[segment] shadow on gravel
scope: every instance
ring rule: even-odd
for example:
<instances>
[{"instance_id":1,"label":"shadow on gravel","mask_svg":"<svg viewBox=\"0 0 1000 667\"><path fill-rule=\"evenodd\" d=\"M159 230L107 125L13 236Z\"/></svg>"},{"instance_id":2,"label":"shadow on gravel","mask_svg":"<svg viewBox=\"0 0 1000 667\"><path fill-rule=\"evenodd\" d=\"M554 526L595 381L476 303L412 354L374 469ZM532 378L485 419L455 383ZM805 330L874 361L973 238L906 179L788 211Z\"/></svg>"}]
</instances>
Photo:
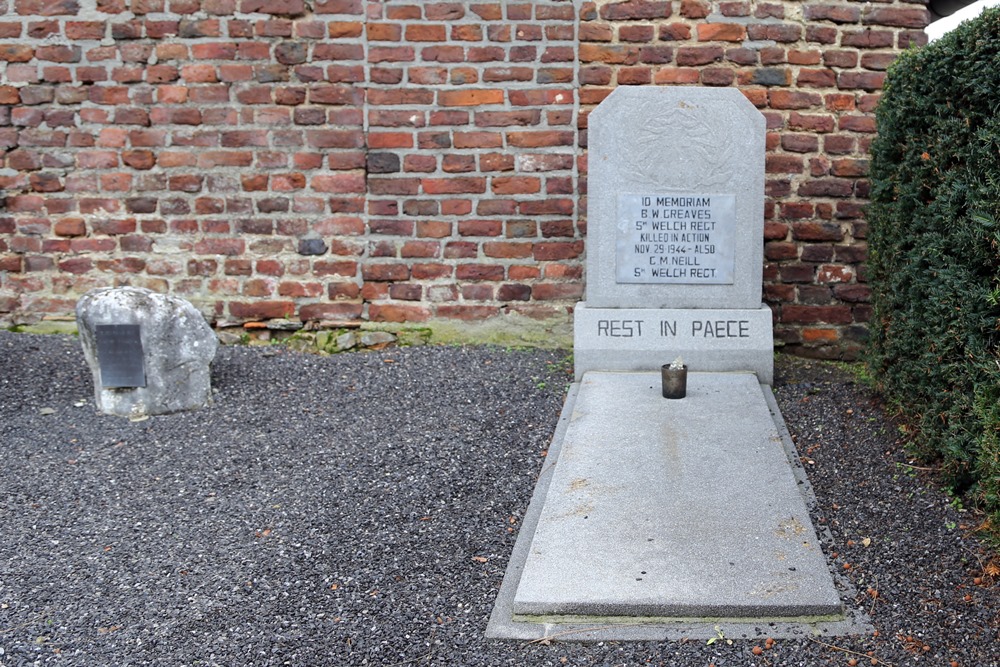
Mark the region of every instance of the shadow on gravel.
<instances>
[{"instance_id":1,"label":"shadow on gravel","mask_svg":"<svg viewBox=\"0 0 1000 667\"><path fill-rule=\"evenodd\" d=\"M853 582L879 636L819 641L550 644L486 641L483 633L571 375L565 352L424 346L318 358L275 348L221 348L213 369L216 402L206 410L134 421L95 414L90 376L75 338L0 333L0 435L5 461L0 493L0 665L640 665L846 665L852 657L862 664L983 666L1000 664L1000 593L984 570L989 557L969 534L977 520L956 508L909 464L876 399L847 372L824 363L778 358L776 395L818 498L816 525L828 527L833 537L830 563Z\"/></svg>"}]
</instances>

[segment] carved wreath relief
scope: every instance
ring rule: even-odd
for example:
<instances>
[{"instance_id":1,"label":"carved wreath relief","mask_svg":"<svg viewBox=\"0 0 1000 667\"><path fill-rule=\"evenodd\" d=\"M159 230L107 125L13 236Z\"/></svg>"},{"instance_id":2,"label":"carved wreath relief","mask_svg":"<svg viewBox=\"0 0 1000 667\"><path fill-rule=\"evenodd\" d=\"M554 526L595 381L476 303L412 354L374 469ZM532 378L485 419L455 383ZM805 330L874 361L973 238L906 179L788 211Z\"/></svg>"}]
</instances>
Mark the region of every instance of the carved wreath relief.
<instances>
[{"instance_id":1,"label":"carved wreath relief","mask_svg":"<svg viewBox=\"0 0 1000 667\"><path fill-rule=\"evenodd\" d=\"M648 119L645 125L637 128L626 137L621 153L625 162L627 175L632 182L670 191L698 191L727 190L733 176L734 138L728 123L713 123L704 109L683 101L669 107L653 101L639 102L635 116Z\"/></svg>"}]
</instances>

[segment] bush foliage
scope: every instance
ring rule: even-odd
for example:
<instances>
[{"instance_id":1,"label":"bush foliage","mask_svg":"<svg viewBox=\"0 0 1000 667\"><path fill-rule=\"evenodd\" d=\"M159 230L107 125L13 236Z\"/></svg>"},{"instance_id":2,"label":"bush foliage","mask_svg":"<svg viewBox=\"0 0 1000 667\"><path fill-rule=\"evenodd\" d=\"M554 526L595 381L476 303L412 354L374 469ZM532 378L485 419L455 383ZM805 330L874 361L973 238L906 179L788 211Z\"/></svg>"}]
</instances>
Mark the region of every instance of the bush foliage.
<instances>
[{"instance_id":1,"label":"bush foliage","mask_svg":"<svg viewBox=\"0 0 1000 667\"><path fill-rule=\"evenodd\" d=\"M939 460L950 484L959 492L971 491L992 512L1000 514L1000 330L1000 59L1000 8L988 11L929 46L903 54L890 69L877 113L878 135L872 147L869 262L874 312L868 362L884 394L900 407L909 423L916 427L915 448L922 457Z\"/></svg>"}]
</instances>

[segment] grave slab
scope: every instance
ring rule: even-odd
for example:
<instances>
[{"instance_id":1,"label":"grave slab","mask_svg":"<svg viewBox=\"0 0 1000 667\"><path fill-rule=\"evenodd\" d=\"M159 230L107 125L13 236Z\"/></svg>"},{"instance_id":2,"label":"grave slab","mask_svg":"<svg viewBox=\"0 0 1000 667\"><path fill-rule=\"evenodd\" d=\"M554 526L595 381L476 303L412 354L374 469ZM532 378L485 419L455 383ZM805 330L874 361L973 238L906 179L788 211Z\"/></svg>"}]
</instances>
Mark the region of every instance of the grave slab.
<instances>
[{"instance_id":1,"label":"grave slab","mask_svg":"<svg viewBox=\"0 0 1000 667\"><path fill-rule=\"evenodd\" d=\"M659 373L587 372L579 386L559 444L560 450L512 602L512 620L600 618L621 620L715 618L736 619L842 617L843 608L786 453L762 387L752 373L690 373L687 398L672 401L661 398Z\"/></svg>"}]
</instances>

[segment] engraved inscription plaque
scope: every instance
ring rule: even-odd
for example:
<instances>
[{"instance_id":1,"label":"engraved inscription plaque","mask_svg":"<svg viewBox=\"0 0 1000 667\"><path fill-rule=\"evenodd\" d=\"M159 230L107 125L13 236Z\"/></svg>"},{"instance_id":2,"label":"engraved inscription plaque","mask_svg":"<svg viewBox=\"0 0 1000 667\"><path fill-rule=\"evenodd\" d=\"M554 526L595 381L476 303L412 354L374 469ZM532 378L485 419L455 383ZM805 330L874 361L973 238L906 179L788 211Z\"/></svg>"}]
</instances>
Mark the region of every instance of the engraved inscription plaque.
<instances>
[{"instance_id":1,"label":"engraved inscription plaque","mask_svg":"<svg viewBox=\"0 0 1000 667\"><path fill-rule=\"evenodd\" d=\"M143 349L140 334L140 326L132 324L115 324L113 325L97 325L95 329L97 352L101 378L101 383L104 388L133 388L146 386Z\"/></svg>"},{"instance_id":2,"label":"engraved inscription plaque","mask_svg":"<svg viewBox=\"0 0 1000 667\"><path fill-rule=\"evenodd\" d=\"M653 194L620 194L618 198L618 218L616 238L616 283L689 284L734 284L736 208L735 195L675 193L662 192Z\"/></svg>"}]
</instances>

